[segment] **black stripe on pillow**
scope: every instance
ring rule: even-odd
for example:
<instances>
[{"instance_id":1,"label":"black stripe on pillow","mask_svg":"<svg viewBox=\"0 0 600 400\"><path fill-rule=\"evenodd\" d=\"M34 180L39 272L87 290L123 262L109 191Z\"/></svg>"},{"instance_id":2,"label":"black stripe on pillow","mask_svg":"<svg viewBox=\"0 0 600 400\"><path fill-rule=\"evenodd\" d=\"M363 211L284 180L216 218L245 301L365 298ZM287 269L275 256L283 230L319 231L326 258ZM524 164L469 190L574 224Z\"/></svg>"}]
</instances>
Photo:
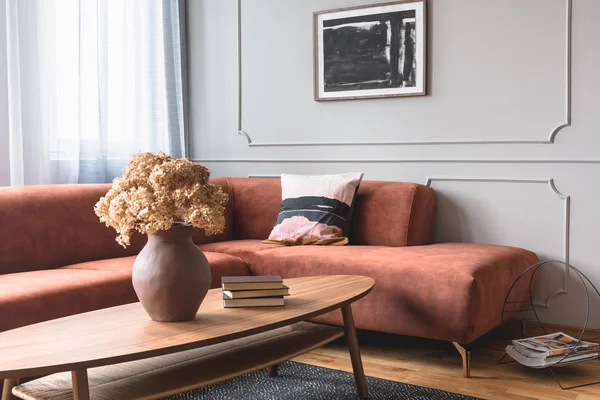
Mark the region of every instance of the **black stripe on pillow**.
<instances>
[{"instance_id":1,"label":"black stripe on pillow","mask_svg":"<svg viewBox=\"0 0 600 400\"><path fill-rule=\"evenodd\" d=\"M350 208L347 204L336 199L320 196L304 196L296 198L288 198L283 200L281 205L280 212L299 210L313 210L326 211L334 214L346 220L348 217L350 212Z\"/></svg>"}]
</instances>

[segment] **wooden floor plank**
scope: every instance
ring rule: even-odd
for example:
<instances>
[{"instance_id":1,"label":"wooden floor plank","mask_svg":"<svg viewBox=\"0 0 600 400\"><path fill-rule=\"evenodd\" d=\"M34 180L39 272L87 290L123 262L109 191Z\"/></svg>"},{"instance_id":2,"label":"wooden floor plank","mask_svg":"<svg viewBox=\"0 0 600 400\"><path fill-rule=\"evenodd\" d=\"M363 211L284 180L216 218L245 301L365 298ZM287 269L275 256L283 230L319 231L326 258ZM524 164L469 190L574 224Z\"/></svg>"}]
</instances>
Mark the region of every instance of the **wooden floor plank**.
<instances>
[{"instance_id":1,"label":"wooden floor plank","mask_svg":"<svg viewBox=\"0 0 600 400\"><path fill-rule=\"evenodd\" d=\"M391 380L494 400L539 400L543 399L570 400L583 400L600 399L600 385L565 391L561 390L548 370L534 370L515 364L497 365L507 341L506 336L502 330L497 330L473 344L472 353L472 378L464 378L460 356L451 343L370 332L359 332L359 341L366 375ZM352 366L343 338L298 357L294 361L352 372ZM562 369L570 379L581 381L600 380L600 361L593 361Z\"/></svg>"}]
</instances>

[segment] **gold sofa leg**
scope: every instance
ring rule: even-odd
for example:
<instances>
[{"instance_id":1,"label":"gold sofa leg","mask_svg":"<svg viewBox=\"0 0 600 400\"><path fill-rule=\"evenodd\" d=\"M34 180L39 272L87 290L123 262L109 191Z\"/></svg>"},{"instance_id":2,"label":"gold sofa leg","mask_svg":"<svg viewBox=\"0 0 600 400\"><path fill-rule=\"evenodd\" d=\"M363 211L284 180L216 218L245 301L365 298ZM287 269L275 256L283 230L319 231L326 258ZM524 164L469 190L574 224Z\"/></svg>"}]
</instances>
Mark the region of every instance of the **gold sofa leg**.
<instances>
[{"instance_id":1,"label":"gold sofa leg","mask_svg":"<svg viewBox=\"0 0 600 400\"><path fill-rule=\"evenodd\" d=\"M465 379L470 377L471 363L470 355L470 351L467 350L457 342L452 342L454 346L458 351L462 357L463 371Z\"/></svg>"}]
</instances>

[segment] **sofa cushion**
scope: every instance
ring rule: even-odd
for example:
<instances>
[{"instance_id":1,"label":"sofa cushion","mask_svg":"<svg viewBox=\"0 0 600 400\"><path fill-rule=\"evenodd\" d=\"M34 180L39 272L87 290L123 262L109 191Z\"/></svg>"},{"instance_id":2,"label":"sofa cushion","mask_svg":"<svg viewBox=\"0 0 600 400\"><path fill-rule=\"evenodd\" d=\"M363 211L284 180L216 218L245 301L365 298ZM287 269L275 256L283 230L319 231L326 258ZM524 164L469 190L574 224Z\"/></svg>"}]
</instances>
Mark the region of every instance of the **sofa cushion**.
<instances>
[{"instance_id":1,"label":"sofa cushion","mask_svg":"<svg viewBox=\"0 0 600 400\"><path fill-rule=\"evenodd\" d=\"M137 254L146 243L146 236L135 234L129 247L124 249L115 241L116 232L100 222L94 211L94 205L111 187L106 184L94 184L90 185L50 185L0 188L0 255L0 274L56 268L64 265L81 262L121 257ZM192 236L196 244L216 241L231 240L233 235L231 205L229 202L225 213L226 221L226 230L220 235L206 236L203 230L197 229ZM231 196L231 190L226 178L211 180L211 183L218 184Z\"/></svg>"},{"instance_id":2,"label":"sofa cushion","mask_svg":"<svg viewBox=\"0 0 600 400\"><path fill-rule=\"evenodd\" d=\"M222 189L229 197L225 211L225 229L222 233L214 235L206 235L203 229L195 228L192 238L194 243L198 244L232 240L233 238L233 224L232 203L231 199L232 195L231 186L227 178L219 178L215 179L210 179L209 183L219 185Z\"/></svg>"},{"instance_id":3,"label":"sofa cushion","mask_svg":"<svg viewBox=\"0 0 600 400\"><path fill-rule=\"evenodd\" d=\"M405 182L363 181L360 185L356 201L350 240L350 244L388 246L398 247L403 246L423 245L431 243L432 236L435 198L433 189L420 184Z\"/></svg>"},{"instance_id":4,"label":"sofa cushion","mask_svg":"<svg viewBox=\"0 0 600 400\"><path fill-rule=\"evenodd\" d=\"M74 264L51 270L34 271L0 275L0 331L75 314L138 301L131 282L131 273L135 256L124 257ZM221 277L228 275L249 275L247 264L239 258L228 254L205 252L211 268L212 278L211 287L220 287Z\"/></svg>"},{"instance_id":5,"label":"sofa cushion","mask_svg":"<svg viewBox=\"0 0 600 400\"><path fill-rule=\"evenodd\" d=\"M328 247L305 246L276 248L237 254L248 262L251 272L256 275L280 275L284 278L319 275L346 274L366 275L375 279L375 286L371 294L353 304L355 320L358 328L415 336L468 343L501 324L501 309L510 286L522 271L537 261L536 255L529 251L513 247L471 244L446 243L423 246L398 247L358 246ZM342 325L341 313L334 312L321 317L317 321Z\"/></svg>"},{"instance_id":6,"label":"sofa cushion","mask_svg":"<svg viewBox=\"0 0 600 400\"><path fill-rule=\"evenodd\" d=\"M246 240L237 240L204 244L198 246L205 252L213 252L230 254L240 258L247 262L255 253L260 251L285 247L285 245L277 244L265 243L261 240L253 239L248 239Z\"/></svg>"},{"instance_id":7,"label":"sofa cushion","mask_svg":"<svg viewBox=\"0 0 600 400\"><path fill-rule=\"evenodd\" d=\"M93 185L67 185L33 186L0 188L0 255L0 274L49 269L72 263L107 258L120 257L136 254L144 245L145 237L138 235L132 236L132 245L125 250L115 242L116 232L100 223L93 209L98 199L106 193L110 185Z\"/></svg>"},{"instance_id":8,"label":"sofa cushion","mask_svg":"<svg viewBox=\"0 0 600 400\"><path fill-rule=\"evenodd\" d=\"M431 241L434 207L434 191L430 188L415 183L372 181L362 181L356 199L350 238L350 243L368 245L393 246L406 246L427 244ZM282 198L281 181L275 178L229 178L232 190L232 200L234 232L234 239L266 239L277 220Z\"/></svg>"},{"instance_id":9,"label":"sofa cushion","mask_svg":"<svg viewBox=\"0 0 600 400\"><path fill-rule=\"evenodd\" d=\"M282 194L280 180L271 178L228 178L232 189L232 206L234 218L234 239L266 239L276 222L281 204Z\"/></svg>"},{"instance_id":10,"label":"sofa cushion","mask_svg":"<svg viewBox=\"0 0 600 400\"><path fill-rule=\"evenodd\" d=\"M210 266L212 278L211 284L211 288L220 287L222 276L245 276L250 274L247 264L238 257L228 254L204 251ZM75 264L63 267L60 269L77 270L90 270L113 271L120 273L125 273L131 281L132 266L135 260L135 256L103 260Z\"/></svg>"},{"instance_id":11,"label":"sofa cushion","mask_svg":"<svg viewBox=\"0 0 600 400\"><path fill-rule=\"evenodd\" d=\"M75 314L138 301L131 283L130 273L117 271L56 269L52 270L34 271L0 275L0 331L11 329L31 324Z\"/></svg>"},{"instance_id":12,"label":"sofa cushion","mask_svg":"<svg viewBox=\"0 0 600 400\"><path fill-rule=\"evenodd\" d=\"M226 242L208 243L198 246L206 255L206 252L225 253L238 257L248 264L248 260L250 260L255 253L260 251L285 247L285 245L272 243L265 243L261 240L253 239L248 239L244 240L231 240Z\"/></svg>"}]
</instances>

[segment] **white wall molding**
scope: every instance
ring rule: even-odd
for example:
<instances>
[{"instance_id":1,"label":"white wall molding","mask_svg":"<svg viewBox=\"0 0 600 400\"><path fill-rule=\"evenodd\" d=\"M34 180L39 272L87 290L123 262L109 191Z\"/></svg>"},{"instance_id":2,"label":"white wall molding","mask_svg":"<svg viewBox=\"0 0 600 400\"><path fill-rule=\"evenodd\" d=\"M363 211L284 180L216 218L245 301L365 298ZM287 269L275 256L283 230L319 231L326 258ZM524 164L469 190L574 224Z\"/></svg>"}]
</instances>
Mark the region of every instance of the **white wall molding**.
<instances>
[{"instance_id":1,"label":"white wall molding","mask_svg":"<svg viewBox=\"0 0 600 400\"><path fill-rule=\"evenodd\" d=\"M237 42L238 78L238 134L245 138L249 147L306 147L339 146L399 146L422 145L452 145L517 144L523 145L530 144L553 144L558 133L563 129L571 125L571 80L572 38L572 0L565 0L566 37L565 56L566 72L564 80L566 93L565 100L564 121L552 129L547 139L533 140L478 140L474 139L443 141L362 141L334 142L313 142L309 141L291 142L254 142L248 132L243 129L243 111L242 88L243 79L242 66L242 0L237 0Z\"/></svg>"},{"instance_id":2,"label":"white wall molding","mask_svg":"<svg viewBox=\"0 0 600 400\"><path fill-rule=\"evenodd\" d=\"M534 178L530 179L526 178L498 177L489 178L469 177L429 177L426 182L426 186L431 187L432 183L436 181L457 182L483 182L514 183L545 184L553 194L563 201L563 261L569 265L570 259L570 196L565 195L558 190L552 178ZM557 296L566 295L568 291L569 269L563 266L562 287L552 293L543 301L534 302L535 306L546 308L550 308L553 301Z\"/></svg>"},{"instance_id":3,"label":"white wall molding","mask_svg":"<svg viewBox=\"0 0 600 400\"><path fill-rule=\"evenodd\" d=\"M600 159L513 159L505 158L483 159L280 159L266 158L262 159L250 158L203 158L199 159L192 159L192 161L200 163L318 163L326 164L339 163L363 163L367 164L390 163L433 163L478 164L575 164L600 164Z\"/></svg>"},{"instance_id":4,"label":"white wall molding","mask_svg":"<svg viewBox=\"0 0 600 400\"><path fill-rule=\"evenodd\" d=\"M280 175L266 174L250 174L249 173L248 178L280 178Z\"/></svg>"},{"instance_id":5,"label":"white wall molding","mask_svg":"<svg viewBox=\"0 0 600 400\"><path fill-rule=\"evenodd\" d=\"M571 108L572 86L572 7L572 0L566 0L566 31L565 66L566 70L565 89L566 96L565 101L565 122L556 126L550 135L547 142L551 144L554 143L556 135L563 129L571 125Z\"/></svg>"}]
</instances>

